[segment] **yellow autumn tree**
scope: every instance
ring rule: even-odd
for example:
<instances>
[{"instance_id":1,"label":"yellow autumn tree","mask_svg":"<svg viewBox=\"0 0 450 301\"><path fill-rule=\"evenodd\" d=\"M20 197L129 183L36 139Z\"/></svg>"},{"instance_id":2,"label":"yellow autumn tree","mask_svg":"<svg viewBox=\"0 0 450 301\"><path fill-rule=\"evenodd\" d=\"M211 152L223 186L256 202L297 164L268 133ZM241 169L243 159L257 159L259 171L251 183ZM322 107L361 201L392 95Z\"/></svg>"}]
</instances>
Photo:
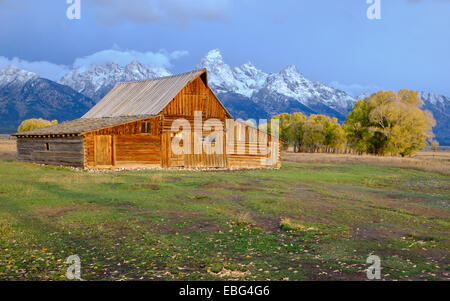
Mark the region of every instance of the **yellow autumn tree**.
<instances>
[{"instance_id":1,"label":"yellow autumn tree","mask_svg":"<svg viewBox=\"0 0 450 301\"><path fill-rule=\"evenodd\" d=\"M430 112L421 110L422 101L416 91L410 90L401 90L397 93L390 91L380 91L356 103L352 111L346 119L345 126L349 143L356 151L371 153L379 155L392 154L399 154L402 156L411 155L416 151L426 146L426 142L431 140L433 137L432 129L435 124L435 120Z\"/></svg>"},{"instance_id":2,"label":"yellow autumn tree","mask_svg":"<svg viewBox=\"0 0 450 301\"><path fill-rule=\"evenodd\" d=\"M29 119L22 121L18 128L18 132L24 132L33 130L39 128L47 127L50 126L58 124L57 120L50 121L40 118L39 119L33 118L34 119Z\"/></svg>"},{"instance_id":3,"label":"yellow autumn tree","mask_svg":"<svg viewBox=\"0 0 450 301\"><path fill-rule=\"evenodd\" d=\"M338 152L344 149L346 144L346 137L345 132L336 118L331 118L324 115L312 115L308 117L299 112L290 114L285 113L272 117L279 120L280 132L280 137L285 141L287 145L293 146L294 152Z\"/></svg>"}]
</instances>

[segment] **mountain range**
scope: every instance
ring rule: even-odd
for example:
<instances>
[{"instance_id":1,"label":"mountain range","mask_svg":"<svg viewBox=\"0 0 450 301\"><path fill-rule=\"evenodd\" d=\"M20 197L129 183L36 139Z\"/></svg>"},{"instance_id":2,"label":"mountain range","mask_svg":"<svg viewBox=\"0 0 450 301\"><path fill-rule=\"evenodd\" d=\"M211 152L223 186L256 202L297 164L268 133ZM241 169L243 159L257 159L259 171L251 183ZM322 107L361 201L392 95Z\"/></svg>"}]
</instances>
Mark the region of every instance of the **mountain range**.
<instances>
[{"instance_id":1,"label":"mountain range","mask_svg":"<svg viewBox=\"0 0 450 301\"><path fill-rule=\"evenodd\" d=\"M16 67L10 66L0 71L0 128L7 129L17 128L21 121L30 118L43 118L49 120L69 120L78 118L81 116L95 104L90 98L79 93L68 86L62 85L53 81L39 77L37 74L20 69Z\"/></svg>"},{"instance_id":2,"label":"mountain range","mask_svg":"<svg viewBox=\"0 0 450 301\"><path fill-rule=\"evenodd\" d=\"M355 102L365 96L356 97L316 81L309 80L294 66L289 66L277 73L267 73L257 68L250 62L237 67L230 67L224 60L219 50L211 50L200 62L196 68L207 68L210 86L235 118L247 119L251 118L258 119L263 118L268 119L275 114L299 112L306 114L324 114L337 118L342 122L350 111ZM15 128L21 120L33 117L39 117L61 121L79 118L114 87L117 82L149 79L170 75L169 71L163 68L152 69L135 60L124 67L112 62L103 64L83 66L72 70L56 83L47 79L40 78L39 75L13 67L0 70L0 128ZM448 128L450 117L450 97L424 92L419 92L424 104L423 108L431 111L438 123L434 130L440 144L450 144L450 132Z\"/></svg>"}]
</instances>

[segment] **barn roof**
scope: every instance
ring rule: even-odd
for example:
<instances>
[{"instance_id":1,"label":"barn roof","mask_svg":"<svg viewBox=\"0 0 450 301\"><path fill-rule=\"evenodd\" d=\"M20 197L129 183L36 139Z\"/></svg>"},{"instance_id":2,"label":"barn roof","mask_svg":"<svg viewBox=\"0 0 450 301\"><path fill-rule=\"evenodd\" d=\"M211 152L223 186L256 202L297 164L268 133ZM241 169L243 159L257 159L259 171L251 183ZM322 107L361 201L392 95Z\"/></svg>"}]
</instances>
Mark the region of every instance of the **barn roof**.
<instances>
[{"instance_id":1,"label":"barn roof","mask_svg":"<svg viewBox=\"0 0 450 301\"><path fill-rule=\"evenodd\" d=\"M35 129L30 131L17 133L12 136L31 136L52 135L75 134L80 134L91 131L106 128L140 120L148 118L152 116L145 116L116 117L108 118L90 118L88 119L84 118L71 121L63 122L59 124L47 127Z\"/></svg>"},{"instance_id":2,"label":"barn roof","mask_svg":"<svg viewBox=\"0 0 450 301\"><path fill-rule=\"evenodd\" d=\"M201 69L177 75L158 78L150 80L126 82L118 83L111 91L80 119L65 122L52 126L14 134L16 136L26 136L78 134L135 121L158 115L175 97L183 88L199 76L201 76L207 86L207 73L206 69ZM221 104L225 111L231 116L222 103Z\"/></svg>"},{"instance_id":3,"label":"barn roof","mask_svg":"<svg viewBox=\"0 0 450 301\"><path fill-rule=\"evenodd\" d=\"M175 97L186 85L199 76L206 73L205 69L188 72L178 75L159 78L150 80L127 82L118 83L107 95L88 112L81 118L90 118L113 117L143 115L158 115ZM205 85L206 83L206 77L205 75Z\"/></svg>"}]
</instances>

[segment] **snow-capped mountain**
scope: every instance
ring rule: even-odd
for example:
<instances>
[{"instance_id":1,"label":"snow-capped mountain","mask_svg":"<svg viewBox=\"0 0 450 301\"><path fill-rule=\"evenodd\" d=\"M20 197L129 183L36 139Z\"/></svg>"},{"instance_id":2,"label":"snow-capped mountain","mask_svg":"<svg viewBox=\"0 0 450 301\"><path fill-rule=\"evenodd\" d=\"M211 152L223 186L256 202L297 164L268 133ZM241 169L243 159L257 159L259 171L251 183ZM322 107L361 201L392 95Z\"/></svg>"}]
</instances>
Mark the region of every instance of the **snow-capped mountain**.
<instances>
[{"instance_id":1,"label":"snow-capped mountain","mask_svg":"<svg viewBox=\"0 0 450 301\"><path fill-rule=\"evenodd\" d=\"M255 106L260 106L269 115L279 114L285 112L293 112L299 110L307 114L318 113L325 113L342 119L348 112L357 99L342 91L325 85L319 82L310 81L303 76L295 66L289 66L277 73L268 74L258 69L249 62L239 67L232 68L226 64L219 50L215 49L210 51L201 61L197 68L206 68L208 71L210 85L214 91L222 96L230 93L234 94L232 98L236 100L239 96L250 99Z\"/></svg>"},{"instance_id":2,"label":"snow-capped mountain","mask_svg":"<svg viewBox=\"0 0 450 301\"><path fill-rule=\"evenodd\" d=\"M208 54L203 58L198 66L198 69L206 68L208 71L208 78L210 86L214 89L216 93L236 93L248 97L252 97L253 93L262 88L267 79L268 75L255 67L250 63L245 64L240 67L236 67L233 69L225 63L219 49L208 51Z\"/></svg>"},{"instance_id":3,"label":"snow-capped mountain","mask_svg":"<svg viewBox=\"0 0 450 301\"><path fill-rule=\"evenodd\" d=\"M30 80L39 78L39 76L35 73L23 70L18 68L14 66L9 66L4 69L0 71L0 88L3 88L17 86L23 86L26 82Z\"/></svg>"},{"instance_id":4,"label":"snow-capped mountain","mask_svg":"<svg viewBox=\"0 0 450 301\"><path fill-rule=\"evenodd\" d=\"M433 133L435 134L437 140L443 145L450 145L450 97L434 94L435 93L420 92L419 95L423 101L423 109L431 111L436 121L436 125L433 129Z\"/></svg>"},{"instance_id":5,"label":"snow-capped mountain","mask_svg":"<svg viewBox=\"0 0 450 301\"><path fill-rule=\"evenodd\" d=\"M0 71L0 128L9 129L15 129L24 119L35 118L43 118L51 120L56 119L59 121L72 120L80 117L95 104L92 100L68 87L46 79L40 78L37 74L11 66Z\"/></svg>"},{"instance_id":6,"label":"snow-capped mountain","mask_svg":"<svg viewBox=\"0 0 450 301\"><path fill-rule=\"evenodd\" d=\"M166 76L171 74L166 69L162 68L152 70L141 63L136 61L134 61L124 67L112 62L96 65L83 66L75 69L66 74L59 82L61 84L66 85L81 93L97 102L102 98L119 82L152 79L158 77Z\"/></svg>"}]
</instances>

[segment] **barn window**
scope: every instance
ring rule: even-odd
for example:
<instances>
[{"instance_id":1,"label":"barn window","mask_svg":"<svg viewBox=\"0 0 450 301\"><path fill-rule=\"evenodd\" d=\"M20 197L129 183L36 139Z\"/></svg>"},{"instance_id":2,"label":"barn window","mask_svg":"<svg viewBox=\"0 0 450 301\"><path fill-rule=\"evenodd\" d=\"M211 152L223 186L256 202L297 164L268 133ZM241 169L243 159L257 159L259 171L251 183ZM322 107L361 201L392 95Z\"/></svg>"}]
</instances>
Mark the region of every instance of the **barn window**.
<instances>
[{"instance_id":1,"label":"barn window","mask_svg":"<svg viewBox=\"0 0 450 301\"><path fill-rule=\"evenodd\" d=\"M49 149L49 143L44 143L44 149L48 151Z\"/></svg>"},{"instance_id":2,"label":"barn window","mask_svg":"<svg viewBox=\"0 0 450 301\"><path fill-rule=\"evenodd\" d=\"M141 133L151 133L151 123L149 122L142 122L141 125Z\"/></svg>"}]
</instances>

